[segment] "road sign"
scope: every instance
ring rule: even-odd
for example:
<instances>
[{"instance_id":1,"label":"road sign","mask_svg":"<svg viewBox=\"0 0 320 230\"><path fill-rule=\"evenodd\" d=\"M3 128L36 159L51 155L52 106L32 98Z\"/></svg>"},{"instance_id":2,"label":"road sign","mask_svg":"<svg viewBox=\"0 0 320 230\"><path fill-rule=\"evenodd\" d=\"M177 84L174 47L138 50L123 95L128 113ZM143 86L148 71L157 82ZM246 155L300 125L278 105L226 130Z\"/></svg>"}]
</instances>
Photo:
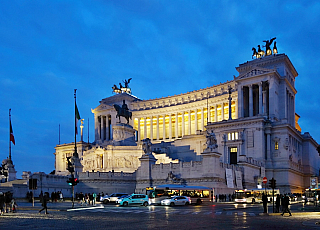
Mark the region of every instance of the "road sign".
<instances>
[{"instance_id":1,"label":"road sign","mask_svg":"<svg viewBox=\"0 0 320 230\"><path fill-rule=\"evenodd\" d=\"M267 177L264 177L263 179L263 183L266 184L268 180L267 181Z\"/></svg>"}]
</instances>

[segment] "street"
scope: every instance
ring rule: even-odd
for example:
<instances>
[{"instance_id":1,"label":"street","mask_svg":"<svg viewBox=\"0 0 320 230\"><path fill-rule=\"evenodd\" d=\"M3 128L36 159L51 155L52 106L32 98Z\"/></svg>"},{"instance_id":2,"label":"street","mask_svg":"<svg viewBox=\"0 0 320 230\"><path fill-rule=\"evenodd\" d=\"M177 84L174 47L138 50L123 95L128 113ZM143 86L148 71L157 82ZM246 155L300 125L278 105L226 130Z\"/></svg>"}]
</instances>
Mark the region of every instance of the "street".
<instances>
[{"instance_id":1,"label":"street","mask_svg":"<svg viewBox=\"0 0 320 230\"><path fill-rule=\"evenodd\" d=\"M71 202L57 203L49 204L49 215L37 213L41 206L31 207L26 206L16 213L7 213L0 217L0 229L79 229L180 229L257 229L261 228L266 229L320 229L320 226L316 224L320 219L320 212L311 204L306 206L301 203L291 205L291 209L293 216L289 217L286 213L284 217L277 213L270 213L266 215L262 213L262 205L258 204L238 205L231 203L215 203L197 206L195 205L175 207L157 206L150 206L146 207L138 206L120 207L113 205L107 205L97 204L97 206L85 206L75 205L75 209L71 209ZM272 205L269 204L269 212L272 212Z\"/></svg>"}]
</instances>

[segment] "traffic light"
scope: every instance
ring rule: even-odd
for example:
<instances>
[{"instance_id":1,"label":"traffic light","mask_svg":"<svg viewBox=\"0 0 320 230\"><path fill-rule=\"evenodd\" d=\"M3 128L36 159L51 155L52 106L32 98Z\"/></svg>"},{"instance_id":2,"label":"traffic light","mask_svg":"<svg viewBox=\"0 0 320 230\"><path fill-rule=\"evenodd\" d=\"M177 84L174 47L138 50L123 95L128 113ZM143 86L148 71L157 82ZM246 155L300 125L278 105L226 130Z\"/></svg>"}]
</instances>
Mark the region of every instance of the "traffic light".
<instances>
[{"instance_id":1,"label":"traffic light","mask_svg":"<svg viewBox=\"0 0 320 230\"><path fill-rule=\"evenodd\" d=\"M71 173L75 172L74 171L74 167L70 160L71 157L67 157L67 162L68 160L67 165L68 163L67 168L67 170Z\"/></svg>"},{"instance_id":2,"label":"traffic light","mask_svg":"<svg viewBox=\"0 0 320 230\"><path fill-rule=\"evenodd\" d=\"M73 186L76 186L79 182L78 178L74 178L73 181Z\"/></svg>"},{"instance_id":3,"label":"traffic light","mask_svg":"<svg viewBox=\"0 0 320 230\"><path fill-rule=\"evenodd\" d=\"M67 183L71 186L72 186L74 178L73 177L69 177L71 178L68 178Z\"/></svg>"},{"instance_id":4,"label":"traffic light","mask_svg":"<svg viewBox=\"0 0 320 230\"><path fill-rule=\"evenodd\" d=\"M269 179L269 186L274 189L275 187L276 189L276 181L273 177L270 181Z\"/></svg>"},{"instance_id":5,"label":"traffic light","mask_svg":"<svg viewBox=\"0 0 320 230\"><path fill-rule=\"evenodd\" d=\"M73 174L69 179L68 177L67 183L71 186L76 186L79 182L78 178L74 178Z\"/></svg>"}]
</instances>

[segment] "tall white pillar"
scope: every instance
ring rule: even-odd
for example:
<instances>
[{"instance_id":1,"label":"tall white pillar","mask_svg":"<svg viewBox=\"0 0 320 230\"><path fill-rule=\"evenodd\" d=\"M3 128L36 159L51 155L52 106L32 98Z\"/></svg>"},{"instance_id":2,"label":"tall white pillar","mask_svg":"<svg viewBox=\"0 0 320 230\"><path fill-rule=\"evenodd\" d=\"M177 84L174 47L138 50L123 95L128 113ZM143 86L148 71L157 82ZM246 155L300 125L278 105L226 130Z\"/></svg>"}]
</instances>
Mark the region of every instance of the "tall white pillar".
<instances>
[{"instance_id":1,"label":"tall white pillar","mask_svg":"<svg viewBox=\"0 0 320 230\"><path fill-rule=\"evenodd\" d=\"M221 106L221 120L224 120L224 104L222 101Z\"/></svg>"},{"instance_id":2,"label":"tall white pillar","mask_svg":"<svg viewBox=\"0 0 320 230\"><path fill-rule=\"evenodd\" d=\"M171 141L172 137L172 116L170 112L169 117L169 138Z\"/></svg>"},{"instance_id":3,"label":"tall white pillar","mask_svg":"<svg viewBox=\"0 0 320 230\"><path fill-rule=\"evenodd\" d=\"M157 140L159 140L159 115L157 115L157 126L156 130L157 136Z\"/></svg>"},{"instance_id":4,"label":"tall white pillar","mask_svg":"<svg viewBox=\"0 0 320 230\"><path fill-rule=\"evenodd\" d=\"M182 113L182 138L185 134L185 123L184 114L184 110Z\"/></svg>"},{"instance_id":5,"label":"tall white pillar","mask_svg":"<svg viewBox=\"0 0 320 230\"><path fill-rule=\"evenodd\" d=\"M152 142L153 138L153 118L151 115L150 120L150 139Z\"/></svg>"},{"instance_id":6,"label":"tall white pillar","mask_svg":"<svg viewBox=\"0 0 320 230\"><path fill-rule=\"evenodd\" d=\"M189 109L188 114L188 134L191 135L191 112Z\"/></svg>"},{"instance_id":7,"label":"tall white pillar","mask_svg":"<svg viewBox=\"0 0 320 230\"><path fill-rule=\"evenodd\" d=\"M204 131L204 110L205 109L201 108L201 130Z\"/></svg>"},{"instance_id":8,"label":"tall white pillar","mask_svg":"<svg viewBox=\"0 0 320 230\"><path fill-rule=\"evenodd\" d=\"M263 114L262 107L263 103L262 105L263 101L262 103L262 82L260 82L259 85L259 115L262 115Z\"/></svg>"},{"instance_id":9,"label":"tall white pillar","mask_svg":"<svg viewBox=\"0 0 320 230\"><path fill-rule=\"evenodd\" d=\"M249 85L249 117L252 117L253 115L253 94L252 85Z\"/></svg>"},{"instance_id":10,"label":"tall white pillar","mask_svg":"<svg viewBox=\"0 0 320 230\"><path fill-rule=\"evenodd\" d=\"M239 117L243 117L244 116L243 113L243 86L239 85L238 86L238 112L237 116Z\"/></svg>"},{"instance_id":11,"label":"tall white pillar","mask_svg":"<svg viewBox=\"0 0 320 230\"><path fill-rule=\"evenodd\" d=\"M178 113L176 113L175 116L176 121L175 124L175 138L178 138Z\"/></svg>"},{"instance_id":12,"label":"tall white pillar","mask_svg":"<svg viewBox=\"0 0 320 230\"><path fill-rule=\"evenodd\" d=\"M148 138L147 137L147 118L146 117L142 118L144 119L144 139Z\"/></svg>"},{"instance_id":13,"label":"tall white pillar","mask_svg":"<svg viewBox=\"0 0 320 230\"><path fill-rule=\"evenodd\" d=\"M101 140L104 141L105 139L105 116L101 116Z\"/></svg>"},{"instance_id":14,"label":"tall white pillar","mask_svg":"<svg viewBox=\"0 0 320 230\"><path fill-rule=\"evenodd\" d=\"M217 122L217 104L215 104L215 120L213 121Z\"/></svg>"},{"instance_id":15,"label":"tall white pillar","mask_svg":"<svg viewBox=\"0 0 320 230\"><path fill-rule=\"evenodd\" d=\"M102 116L99 116L98 119L98 136L99 138L97 139L101 140L101 124Z\"/></svg>"},{"instance_id":16,"label":"tall white pillar","mask_svg":"<svg viewBox=\"0 0 320 230\"><path fill-rule=\"evenodd\" d=\"M198 127L197 113L197 109L194 110L195 116L195 125L194 123L195 127L195 133L197 133Z\"/></svg>"},{"instance_id":17,"label":"tall white pillar","mask_svg":"<svg viewBox=\"0 0 320 230\"><path fill-rule=\"evenodd\" d=\"M138 141L141 141L141 129L140 122L140 118L137 118L138 122Z\"/></svg>"},{"instance_id":18,"label":"tall white pillar","mask_svg":"<svg viewBox=\"0 0 320 230\"><path fill-rule=\"evenodd\" d=\"M165 116L167 115L163 115L163 140L167 139L166 138L165 125Z\"/></svg>"}]
</instances>

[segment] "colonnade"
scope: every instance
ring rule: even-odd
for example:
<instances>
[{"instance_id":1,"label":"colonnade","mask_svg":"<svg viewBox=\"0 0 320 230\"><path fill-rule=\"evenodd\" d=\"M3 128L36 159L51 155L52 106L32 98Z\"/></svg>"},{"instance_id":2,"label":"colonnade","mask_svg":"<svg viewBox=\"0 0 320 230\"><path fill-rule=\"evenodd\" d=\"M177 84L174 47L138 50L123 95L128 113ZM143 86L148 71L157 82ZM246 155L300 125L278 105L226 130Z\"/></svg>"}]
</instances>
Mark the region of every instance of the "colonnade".
<instances>
[{"instance_id":1,"label":"colonnade","mask_svg":"<svg viewBox=\"0 0 320 230\"><path fill-rule=\"evenodd\" d=\"M111 115L101 115L96 118L95 119L95 128L96 132L95 134L96 138L94 139L103 141L106 140L111 140L112 138L112 132L111 119Z\"/></svg>"},{"instance_id":2,"label":"colonnade","mask_svg":"<svg viewBox=\"0 0 320 230\"><path fill-rule=\"evenodd\" d=\"M167 113L156 115L148 115L139 117L138 115L135 115L134 120L134 129L138 130L137 140L139 141L143 139L148 138L152 140L170 140L180 138L186 135L190 135L195 134L200 130L204 130L208 122L215 122L225 120L229 118L228 107L228 103L224 102L219 103L214 106L209 107L209 117L208 114L207 108L191 109L177 112ZM232 105L232 119L236 118L237 110L236 112L237 107L235 102L233 100Z\"/></svg>"},{"instance_id":3,"label":"colonnade","mask_svg":"<svg viewBox=\"0 0 320 230\"><path fill-rule=\"evenodd\" d=\"M243 86L239 86L241 87L240 93L238 94L239 102L239 117L249 117L259 115L267 115L268 113L268 104L269 100L268 97L269 91L269 87L268 82L261 82L257 84L252 84Z\"/></svg>"}]
</instances>

